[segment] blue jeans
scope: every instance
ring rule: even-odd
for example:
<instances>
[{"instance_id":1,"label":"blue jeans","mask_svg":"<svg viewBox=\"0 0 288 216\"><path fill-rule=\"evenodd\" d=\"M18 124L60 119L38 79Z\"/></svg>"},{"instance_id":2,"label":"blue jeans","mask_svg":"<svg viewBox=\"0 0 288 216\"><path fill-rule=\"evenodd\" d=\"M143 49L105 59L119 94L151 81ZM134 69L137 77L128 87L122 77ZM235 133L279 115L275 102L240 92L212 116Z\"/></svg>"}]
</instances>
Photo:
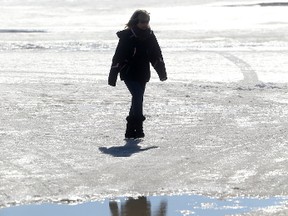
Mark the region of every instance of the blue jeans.
<instances>
[{"instance_id":1,"label":"blue jeans","mask_svg":"<svg viewBox=\"0 0 288 216\"><path fill-rule=\"evenodd\" d=\"M129 114L129 116L132 116L136 118L142 118L143 116L143 102L144 94L146 86L146 82L142 82L130 80L124 80L125 83L127 87L130 92L132 97L131 106Z\"/></svg>"}]
</instances>

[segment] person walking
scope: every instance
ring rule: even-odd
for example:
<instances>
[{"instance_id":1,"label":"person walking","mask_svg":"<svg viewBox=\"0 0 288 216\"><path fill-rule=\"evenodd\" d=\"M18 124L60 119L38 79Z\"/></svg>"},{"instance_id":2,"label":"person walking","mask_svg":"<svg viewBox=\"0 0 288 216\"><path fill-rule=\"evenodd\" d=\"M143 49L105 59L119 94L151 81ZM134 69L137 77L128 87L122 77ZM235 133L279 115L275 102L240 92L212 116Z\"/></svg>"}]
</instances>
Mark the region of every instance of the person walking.
<instances>
[{"instance_id":1,"label":"person walking","mask_svg":"<svg viewBox=\"0 0 288 216\"><path fill-rule=\"evenodd\" d=\"M150 69L150 62L158 74L161 81L167 80L167 75L164 61L163 60L161 49L155 36L149 25L150 20L150 16L148 12L144 10L136 10L131 17L124 30L117 32L117 36L120 38L114 55L112 59L112 63L108 79L108 84L111 86L116 86L118 74L120 73L120 79L124 81L131 94L131 106L129 114L126 118L127 122L125 136L125 138L143 138L145 135L143 129L143 122L145 118L143 114L143 100L146 84L150 79L151 74Z\"/></svg>"}]
</instances>

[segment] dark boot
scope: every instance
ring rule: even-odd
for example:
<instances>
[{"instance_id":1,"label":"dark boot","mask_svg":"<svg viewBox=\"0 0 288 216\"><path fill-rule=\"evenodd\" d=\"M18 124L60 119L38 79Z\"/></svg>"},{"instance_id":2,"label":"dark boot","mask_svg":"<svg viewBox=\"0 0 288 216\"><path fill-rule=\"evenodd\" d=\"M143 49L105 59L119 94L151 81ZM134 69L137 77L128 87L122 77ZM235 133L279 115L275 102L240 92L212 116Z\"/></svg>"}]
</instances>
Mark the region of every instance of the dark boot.
<instances>
[{"instance_id":1,"label":"dark boot","mask_svg":"<svg viewBox=\"0 0 288 216\"><path fill-rule=\"evenodd\" d=\"M136 131L135 130L135 119L131 116L127 116L126 121L127 119L126 129L125 138L135 138Z\"/></svg>"},{"instance_id":2,"label":"dark boot","mask_svg":"<svg viewBox=\"0 0 288 216\"><path fill-rule=\"evenodd\" d=\"M135 138L144 138L145 136L143 129L143 122L144 122L146 118L143 116L140 118L136 118L135 121Z\"/></svg>"}]
</instances>

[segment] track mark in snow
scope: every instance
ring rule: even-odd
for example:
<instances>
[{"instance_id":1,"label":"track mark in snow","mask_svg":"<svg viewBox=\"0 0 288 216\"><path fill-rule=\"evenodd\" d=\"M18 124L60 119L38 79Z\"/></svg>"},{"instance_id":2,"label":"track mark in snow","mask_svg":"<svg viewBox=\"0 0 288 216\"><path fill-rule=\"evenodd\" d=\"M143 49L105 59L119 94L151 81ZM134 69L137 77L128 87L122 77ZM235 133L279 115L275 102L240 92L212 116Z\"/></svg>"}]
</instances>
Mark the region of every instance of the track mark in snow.
<instances>
[{"instance_id":1,"label":"track mark in snow","mask_svg":"<svg viewBox=\"0 0 288 216\"><path fill-rule=\"evenodd\" d=\"M218 52L218 54L224 57L233 63L238 67L239 67L244 77L243 82L246 84L250 84L255 85L259 83L260 82L258 78L258 76L256 72L251 66L251 65L246 62L238 57L231 54L232 53L222 52Z\"/></svg>"}]
</instances>

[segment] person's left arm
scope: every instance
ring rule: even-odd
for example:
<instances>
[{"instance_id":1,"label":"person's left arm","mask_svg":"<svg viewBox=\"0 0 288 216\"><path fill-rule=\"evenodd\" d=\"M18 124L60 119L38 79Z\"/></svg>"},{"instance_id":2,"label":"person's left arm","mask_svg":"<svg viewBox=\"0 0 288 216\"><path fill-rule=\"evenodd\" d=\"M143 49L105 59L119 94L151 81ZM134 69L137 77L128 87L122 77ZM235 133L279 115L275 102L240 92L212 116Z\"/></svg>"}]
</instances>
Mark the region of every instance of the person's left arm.
<instances>
[{"instance_id":1,"label":"person's left arm","mask_svg":"<svg viewBox=\"0 0 288 216\"><path fill-rule=\"evenodd\" d=\"M152 37L151 35L150 42L151 50L149 54L150 54L150 61L153 67L156 71L158 75L160 80L163 81L167 80L167 74L165 64L163 59L162 52L156 37L152 31Z\"/></svg>"}]
</instances>

